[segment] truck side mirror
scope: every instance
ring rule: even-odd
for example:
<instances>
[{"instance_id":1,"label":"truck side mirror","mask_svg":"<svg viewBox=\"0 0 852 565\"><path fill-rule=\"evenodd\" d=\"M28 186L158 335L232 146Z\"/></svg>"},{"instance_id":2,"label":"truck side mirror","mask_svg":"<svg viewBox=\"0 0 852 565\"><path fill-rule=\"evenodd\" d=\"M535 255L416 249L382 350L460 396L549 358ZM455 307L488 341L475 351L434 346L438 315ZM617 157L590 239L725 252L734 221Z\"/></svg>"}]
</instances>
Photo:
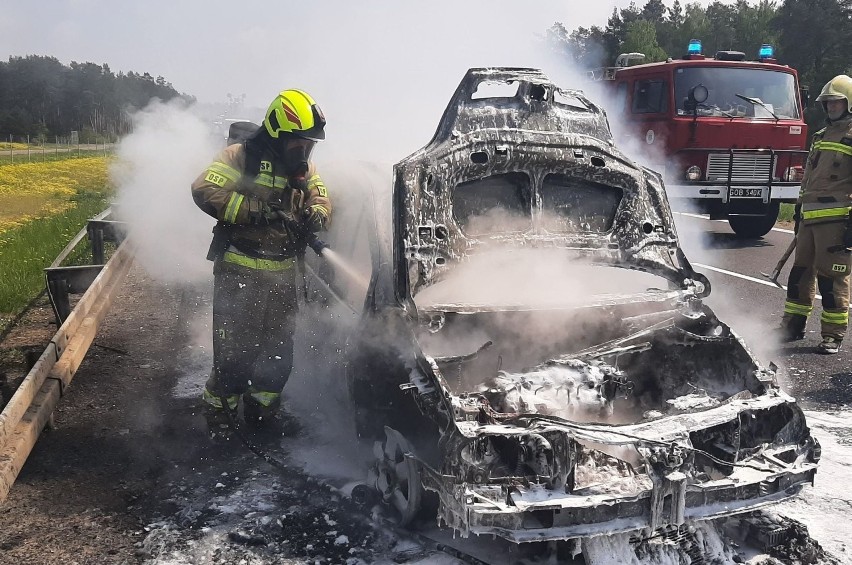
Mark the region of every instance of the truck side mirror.
<instances>
[{"instance_id":1,"label":"truck side mirror","mask_svg":"<svg viewBox=\"0 0 852 565\"><path fill-rule=\"evenodd\" d=\"M810 100L809 87L803 85L800 89L800 94L802 102L803 109L806 109L810 104Z\"/></svg>"}]
</instances>

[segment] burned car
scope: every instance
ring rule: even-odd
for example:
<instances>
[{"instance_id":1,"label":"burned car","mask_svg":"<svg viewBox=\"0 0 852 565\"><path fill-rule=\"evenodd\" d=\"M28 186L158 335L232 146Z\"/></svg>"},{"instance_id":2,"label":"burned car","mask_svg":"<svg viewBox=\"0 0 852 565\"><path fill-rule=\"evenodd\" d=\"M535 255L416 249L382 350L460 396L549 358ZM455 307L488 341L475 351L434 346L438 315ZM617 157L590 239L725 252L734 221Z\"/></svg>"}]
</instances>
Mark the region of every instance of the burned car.
<instances>
[{"instance_id":1,"label":"burned car","mask_svg":"<svg viewBox=\"0 0 852 565\"><path fill-rule=\"evenodd\" d=\"M360 435L375 439L376 461L366 485L394 509L403 525L416 517L428 492L437 497L437 520L462 534L493 534L514 542L569 540L617 532L646 531L750 511L794 495L815 477L820 451L796 402L777 386L774 366L762 366L740 338L701 301L711 291L707 278L695 272L682 252L660 175L630 160L613 145L605 113L579 91L563 90L534 68L470 69L452 98L430 143L394 166L393 233L373 240L373 274L360 327L352 345L347 375Z\"/></svg>"}]
</instances>

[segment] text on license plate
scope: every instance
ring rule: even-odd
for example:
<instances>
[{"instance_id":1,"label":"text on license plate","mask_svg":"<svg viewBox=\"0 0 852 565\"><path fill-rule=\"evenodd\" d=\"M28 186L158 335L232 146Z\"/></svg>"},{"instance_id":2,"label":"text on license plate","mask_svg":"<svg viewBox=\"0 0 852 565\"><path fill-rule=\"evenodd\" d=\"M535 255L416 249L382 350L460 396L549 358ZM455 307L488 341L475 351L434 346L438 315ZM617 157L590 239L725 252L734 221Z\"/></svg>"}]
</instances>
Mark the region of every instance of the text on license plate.
<instances>
[{"instance_id":1,"label":"text on license plate","mask_svg":"<svg viewBox=\"0 0 852 565\"><path fill-rule=\"evenodd\" d=\"M749 198L762 198L762 188L740 188L732 187L730 190L730 197Z\"/></svg>"}]
</instances>

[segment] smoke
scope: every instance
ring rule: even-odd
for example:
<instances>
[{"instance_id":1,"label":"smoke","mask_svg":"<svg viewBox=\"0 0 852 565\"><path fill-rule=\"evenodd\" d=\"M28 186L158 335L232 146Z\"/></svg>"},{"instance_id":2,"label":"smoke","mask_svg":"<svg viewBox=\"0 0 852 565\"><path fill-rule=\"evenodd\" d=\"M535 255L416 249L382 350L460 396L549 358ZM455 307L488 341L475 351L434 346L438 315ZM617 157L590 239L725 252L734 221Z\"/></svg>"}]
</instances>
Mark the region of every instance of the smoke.
<instances>
[{"instance_id":1,"label":"smoke","mask_svg":"<svg viewBox=\"0 0 852 565\"><path fill-rule=\"evenodd\" d=\"M328 120L327 139L316 147L315 160L334 203L332 230L325 236L337 254L362 276L368 276L372 268L367 235L371 230L387 236L391 225L390 203L393 164L428 143L454 90L469 67L510 66L542 68L559 86L583 90L593 85L556 54L542 40L543 31L564 14L541 14L524 30L505 15L516 8L505 2L503 7L431 3L417 6L392 4L373 12L369 22L362 21L363 6L337 5L332 15L323 7L310 7L299 21L321 23L323 37L350 41L306 41L288 57L268 48L281 40L267 27L245 31L232 38L243 58L234 75L246 79L222 86L227 91L246 94L246 107L263 107L282 88L304 88L319 102ZM121 142L112 175L118 189L119 216L131 223L138 249L137 260L152 277L192 288L210 288L212 265L205 258L214 220L195 206L188 186L206 167L223 144L212 132L212 120L200 117L201 108L155 103L134 115L135 131ZM315 257L308 258L313 269L332 282L347 304L311 302L303 306L296 343L295 368L285 391L285 409L297 414L305 427L293 450L314 473L353 476L351 461L359 460L348 410L344 357L348 335L355 329L364 291ZM497 258L501 284L492 288L473 271L464 268L450 288L467 294L477 302L518 300L518 283L508 273L525 273L538 279L540 288L519 298L543 298L549 303L570 297L575 302L594 290L600 292L611 278L535 254ZM189 394L203 383L205 358L209 361L209 307L200 304L191 323L193 337L192 368L181 382L179 394ZM235 117L260 123L263 116L256 110ZM643 281L627 285L642 290L653 284ZM606 287L623 294L625 284ZM631 273L621 283L642 274Z\"/></svg>"},{"instance_id":2,"label":"smoke","mask_svg":"<svg viewBox=\"0 0 852 565\"><path fill-rule=\"evenodd\" d=\"M630 114L625 95L618 95L610 82L601 81L593 84L587 84L586 95L606 110L617 148L638 164L661 173L665 177L676 177L671 168L677 166L676 161L668 156L665 147L665 132L660 124L650 121L634 121L629 119ZM743 245L726 224L705 222L688 214L704 214L695 201L676 199L668 201L674 210L679 244L692 263L718 264L721 248L735 249ZM738 295L736 288L725 285L723 281L718 281L707 300L721 319L741 335L759 359L766 362L778 356L779 344L775 337L767 335L766 321L755 318L752 313L742 308L743 296ZM770 270L771 265L767 265L765 270Z\"/></svg>"},{"instance_id":3,"label":"smoke","mask_svg":"<svg viewBox=\"0 0 852 565\"><path fill-rule=\"evenodd\" d=\"M579 87L566 59L555 56L542 41L545 32L556 20L590 19L598 15L594 9L571 8L527 9L507 0L460 2L441 0L425 3L405 3L372 0L356 3L315 4L290 7L287 20L305 22L305 26L288 26L283 57L280 50L269 47L282 44L279 30L263 25L232 38L243 61L235 73L252 80L229 86L230 91L246 92L248 102L263 107L282 88L301 88L309 92L322 107L327 118L327 139L317 151L323 155L394 163L428 142L451 95L469 67L512 66L543 68L555 78L571 78L561 86Z\"/></svg>"},{"instance_id":4,"label":"smoke","mask_svg":"<svg viewBox=\"0 0 852 565\"><path fill-rule=\"evenodd\" d=\"M428 308L437 304L476 304L497 306L518 305L533 307L568 307L589 304L596 296L601 298L607 295L625 295L645 292L649 288L667 284L660 277L639 271L583 264L579 261L572 261L570 252L552 249L504 249L474 255L451 271L447 277L424 289L416 297L417 306Z\"/></svg>"},{"instance_id":5,"label":"smoke","mask_svg":"<svg viewBox=\"0 0 852 565\"><path fill-rule=\"evenodd\" d=\"M165 282L192 283L211 279L211 264L205 258L214 220L196 208L190 194L190 184L209 163L216 149L215 140L208 125L180 102L164 103L156 101L134 115L134 132L121 141L116 152L116 161L110 172L113 183L118 187L116 202L117 216L130 224L137 250L136 259L152 277Z\"/></svg>"}]
</instances>

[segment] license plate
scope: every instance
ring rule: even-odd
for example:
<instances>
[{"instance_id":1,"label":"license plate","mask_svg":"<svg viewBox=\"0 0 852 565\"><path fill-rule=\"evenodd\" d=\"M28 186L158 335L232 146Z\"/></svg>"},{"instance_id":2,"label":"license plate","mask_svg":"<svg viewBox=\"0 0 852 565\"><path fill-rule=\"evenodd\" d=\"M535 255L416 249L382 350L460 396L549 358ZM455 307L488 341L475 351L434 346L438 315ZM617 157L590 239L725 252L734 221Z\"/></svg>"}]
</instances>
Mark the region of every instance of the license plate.
<instances>
[{"instance_id":1,"label":"license plate","mask_svg":"<svg viewBox=\"0 0 852 565\"><path fill-rule=\"evenodd\" d=\"M762 198L762 188L740 188L732 187L730 190L730 196L733 198Z\"/></svg>"}]
</instances>

